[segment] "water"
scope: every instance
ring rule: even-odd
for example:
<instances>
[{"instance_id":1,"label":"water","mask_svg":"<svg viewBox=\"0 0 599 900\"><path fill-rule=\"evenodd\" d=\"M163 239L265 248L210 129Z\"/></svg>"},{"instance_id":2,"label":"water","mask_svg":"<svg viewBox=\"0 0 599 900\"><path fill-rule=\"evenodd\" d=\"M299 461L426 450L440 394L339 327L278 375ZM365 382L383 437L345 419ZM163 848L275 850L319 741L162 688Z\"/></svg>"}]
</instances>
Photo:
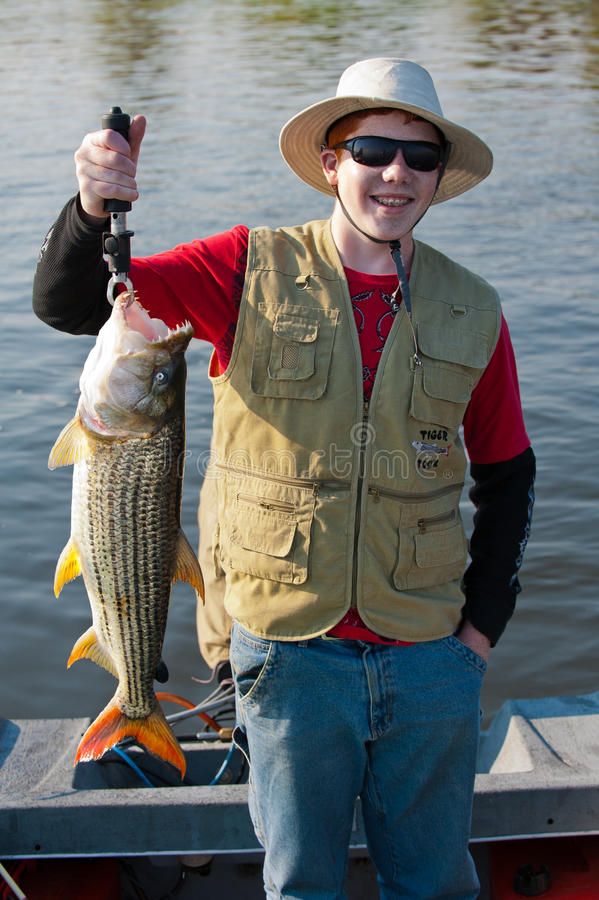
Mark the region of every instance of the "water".
<instances>
[{"instance_id":1,"label":"water","mask_svg":"<svg viewBox=\"0 0 599 900\"><path fill-rule=\"evenodd\" d=\"M81 579L66 588L57 602L51 590L55 562L68 536L71 472L45 468L49 449L76 406L78 376L92 339L59 334L36 320L30 309L31 281L42 236L76 186L72 155L85 132L97 128L101 114L114 104L149 117L139 176L142 196L130 217L136 255L149 253L237 224L292 224L329 214L329 200L301 184L278 157L277 140L281 124L306 105L333 94L340 71L353 61L370 56L401 55L421 62L433 73L446 115L478 132L495 151L494 175L472 192L428 212L418 235L484 276L500 289L516 350L528 429L538 457L537 507L517 613L493 655L482 698L488 716L507 698L580 693L597 689L597 542L599 515L597 404L599 341L596 315L598 187L599 6L592 0L427 0L398 3L385 0L244 0L223 3L164 0L25 0L0 2L3 121L2 159L4 216L0 222L3 389L0 419L1 545L0 716L25 717L95 714L112 693L112 678L87 662L64 670L73 642L89 625L89 610ZM197 462L209 446L212 396L205 375L209 351L197 341L190 352L188 463L183 508L184 529L196 543L195 507L202 476ZM171 670L169 689L195 698L202 694L190 675L207 675L196 647L193 592L185 585L175 586L164 651Z\"/></svg>"}]
</instances>

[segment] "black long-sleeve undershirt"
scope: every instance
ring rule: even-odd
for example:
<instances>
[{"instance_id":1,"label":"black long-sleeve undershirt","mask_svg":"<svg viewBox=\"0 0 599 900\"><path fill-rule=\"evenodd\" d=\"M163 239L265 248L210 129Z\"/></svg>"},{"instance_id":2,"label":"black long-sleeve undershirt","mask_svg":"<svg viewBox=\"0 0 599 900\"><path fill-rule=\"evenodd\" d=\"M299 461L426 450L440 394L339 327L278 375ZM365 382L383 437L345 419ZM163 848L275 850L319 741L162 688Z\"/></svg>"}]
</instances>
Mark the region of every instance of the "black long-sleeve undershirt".
<instances>
[{"instance_id":1,"label":"black long-sleeve undershirt","mask_svg":"<svg viewBox=\"0 0 599 900\"><path fill-rule=\"evenodd\" d=\"M42 321L54 328L68 333L95 335L110 316L111 308L107 299L107 289L110 273L102 255L101 235L109 226L93 226L83 221L78 198L74 197L66 204L55 223L46 236L39 255L33 286L33 310Z\"/></svg>"},{"instance_id":2,"label":"black long-sleeve undershirt","mask_svg":"<svg viewBox=\"0 0 599 900\"><path fill-rule=\"evenodd\" d=\"M463 615L495 644L498 640L513 613L517 596L521 589L518 574L530 532L533 506L536 463L533 451L530 447L522 453L507 461L488 464L471 464L471 473L474 483L469 495L476 508L473 531L470 542L471 563L462 578L466 599Z\"/></svg>"}]
</instances>

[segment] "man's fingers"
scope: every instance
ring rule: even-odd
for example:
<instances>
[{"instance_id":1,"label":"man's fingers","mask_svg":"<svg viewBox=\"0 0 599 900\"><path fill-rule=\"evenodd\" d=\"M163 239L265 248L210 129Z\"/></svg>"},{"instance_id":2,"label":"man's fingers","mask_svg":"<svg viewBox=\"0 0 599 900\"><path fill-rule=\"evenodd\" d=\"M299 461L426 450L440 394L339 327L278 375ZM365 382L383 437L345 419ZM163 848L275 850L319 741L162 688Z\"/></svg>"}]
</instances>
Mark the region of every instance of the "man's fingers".
<instances>
[{"instance_id":1,"label":"man's fingers","mask_svg":"<svg viewBox=\"0 0 599 900\"><path fill-rule=\"evenodd\" d=\"M84 175L79 180L80 191L82 195L89 196L94 195L99 198L106 199L117 199L125 201L133 202L137 199L139 195L134 182L132 187L125 185L116 180L96 178L92 178Z\"/></svg>"},{"instance_id":2,"label":"man's fingers","mask_svg":"<svg viewBox=\"0 0 599 900\"><path fill-rule=\"evenodd\" d=\"M137 161L146 126L145 116L137 116L132 120L129 130L129 142L117 132L110 129L103 129L86 135L74 156L82 206L90 216L103 217L103 200L114 199L133 202L139 197L136 180Z\"/></svg>"},{"instance_id":3,"label":"man's fingers","mask_svg":"<svg viewBox=\"0 0 599 900\"><path fill-rule=\"evenodd\" d=\"M128 155L93 143L86 144L84 143L75 154L75 160L78 171L95 168L113 171L127 177L134 178L136 173L136 164Z\"/></svg>"}]
</instances>

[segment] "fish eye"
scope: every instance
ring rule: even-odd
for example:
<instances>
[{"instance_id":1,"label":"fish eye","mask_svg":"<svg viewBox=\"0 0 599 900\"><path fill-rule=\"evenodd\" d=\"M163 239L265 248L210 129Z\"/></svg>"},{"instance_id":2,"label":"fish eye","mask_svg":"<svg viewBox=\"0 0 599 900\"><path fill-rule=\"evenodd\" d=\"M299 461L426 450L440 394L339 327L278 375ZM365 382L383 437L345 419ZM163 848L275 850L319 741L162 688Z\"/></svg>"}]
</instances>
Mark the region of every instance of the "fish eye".
<instances>
[{"instance_id":1,"label":"fish eye","mask_svg":"<svg viewBox=\"0 0 599 900\"><path fill-rule=\"evenodd\" d=\"M163 387L169 382L170 378L170 374L168 369L164 368L156 371L153 376L153 380L155 385L159 387Z\"/></svg>"}]
</instances>

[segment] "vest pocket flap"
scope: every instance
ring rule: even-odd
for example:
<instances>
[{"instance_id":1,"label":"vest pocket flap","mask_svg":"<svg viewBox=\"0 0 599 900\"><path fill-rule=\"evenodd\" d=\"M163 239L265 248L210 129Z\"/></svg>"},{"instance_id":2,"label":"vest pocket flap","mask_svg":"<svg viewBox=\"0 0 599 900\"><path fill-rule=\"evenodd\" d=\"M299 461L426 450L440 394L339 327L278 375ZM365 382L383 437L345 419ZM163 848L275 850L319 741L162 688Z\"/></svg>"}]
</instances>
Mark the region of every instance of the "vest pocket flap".
<instances>
[{"instance_id":1,"label":"vest pocket flap","mask_svg":"<svg viewBox=\"0 0 599 900\"><path fill-rule=\"evenodd\" d=\"M312 343L317 339L319 327L318 321L306 319L282 313L277 313L273 327L274 334L283 339L301 343Z\"/></svg>"},{"instance_id":2,"label":"vest pocket flap","mask_svg":"<svg viewBox=\"0 0 599 900\"><path fill-rule=\"evenodd\" d=\"M472 379L462 372L449 366L429 365L425 363L415 369L414 379L410 410L410 414L417 420L451 429L456 428L461 424L473 387Z\"/></svg>"},{"instance_id":3,"label":"vest pocket flap","mask_svg":"<svg viewBox=\"0 0 599 900\"><path fill-rule=\"evenodd\" d=\"M423 534L415 534L415 559L419 568L425 568L450 565L453 563L462 562L465 550L465 540L461 524L459 523L444 531L433 531Z\"/></svg>"},{"instance_id":4,"label":"vest pocket flap","mask_svg":"<svg viewBox=\"0 0 599 900\"><path fill-rule=\"evenodd\" d=\"M473 387L473 382L467 375L450 368L441 367L435 368L423 365L422 382L423 389L426 395L431 398L459 403L467 403L470 399Z\"/></svg>"},{"instance_id":5,"label":"vest pocket flap","mask_svg":"<svg viewBox=\"0 0 599 900\"><path fill-rule=\"evenodd\" d=\"M279 558L287 557L292 547L297 527L297 522L278 516L269 516L267 522L259 521L261 517L257 515L249 515L241 522L236 523L231 529L230 536L231 543L244 549Z\"/></svg>"},{"instance_id":6,"label":"vest pocket flap","mask_svg":"<svg viewBox=\"0 0 599 900\"><path fill-rule=\"evenodd\" d=\"M456 328L437 326L427 323L418 323L418 345L422 352L431 358L443 360L474 368L484 368L488 361L486 338L481 333Z\"/></svg>"},{"instance_id":7,"label":"vest pocket flap","mask_svg":"<svg viewBox=\"0 0 599 900\"><path fill-rule=\"evenodd\" d=\"M251 388L254 393L266 397L293 399L318 399L326 392L335 333L340 310L273 302L258 302L251 375Z\"/></svg>"}]
</instances>

